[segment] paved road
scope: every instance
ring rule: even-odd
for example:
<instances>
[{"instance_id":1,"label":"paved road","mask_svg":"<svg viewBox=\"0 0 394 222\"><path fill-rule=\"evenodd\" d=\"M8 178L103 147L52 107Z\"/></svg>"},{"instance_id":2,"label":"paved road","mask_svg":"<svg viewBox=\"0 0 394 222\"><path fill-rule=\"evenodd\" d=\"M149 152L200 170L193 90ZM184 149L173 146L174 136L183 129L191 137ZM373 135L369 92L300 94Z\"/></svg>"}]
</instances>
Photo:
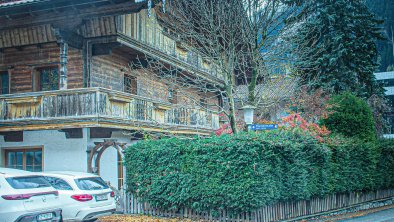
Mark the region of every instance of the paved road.
<instances>
[{"instance_id":1,"label":"paved road","mask_svg":"<svg viewBox=\"0 0 394 222\"><path fill-rule=\"evenodd\" d=\"M365 215L365 216L349 219L344 220L340 220L340 222L394 222L394 208L390 208L392 209L389 209L373 213Z\"/></svg>"}]
</instances>

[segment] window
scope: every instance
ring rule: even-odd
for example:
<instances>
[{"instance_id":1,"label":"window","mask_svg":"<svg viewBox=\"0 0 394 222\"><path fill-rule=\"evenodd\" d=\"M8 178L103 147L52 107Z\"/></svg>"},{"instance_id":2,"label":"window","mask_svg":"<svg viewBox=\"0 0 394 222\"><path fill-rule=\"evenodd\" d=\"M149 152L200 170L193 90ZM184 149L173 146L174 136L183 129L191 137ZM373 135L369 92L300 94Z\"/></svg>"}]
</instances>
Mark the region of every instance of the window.
<instances>
[{"instance_id":1,"label":"window","mask_svg":"<svg viewBox=\"0 0 394 222\"><path fill-rule=\"evenodd\" d=\"M109 188L109 186L99 177L93 177L89 178L85 178L77 179L75 181L79 189L84 190L100 190Z\"/></svg>"},{"instance_id":2,"label":"window","mask_svg":"<svg viewBox=\"0 0 394 222\"><path fill-rule=\"evenodd\" d=\"M203 108L207 108L208 107L207 100L204 98L200 98L200 107Z\"/></svg>"},{"instance_id":3,"label":"window","mask_svg":"<svg viewBox=\"0 0 394 222\"><path fill-rule=\"evenodd\" d=\"M58 90L59 88L59 72L57 67L47 67L45 68L41 68L37 69L33 76L33 85L34 91L45 91Z\"/></svg>"},{"instance_id":4,"label":"window","mask_svg":"<svg viewBox=\"0 0 394 222\"><path fill-rule=\"evenodd\" d=\"M133 76L126 74L124 76L124 92L126 92L132 94L137 95L137 78Z\"/></svg>"},{"instance_id":5,"label":"window","mask_svg":"<svg viewBox=\"0 0 394 222\"><path fill-rule=\"evenodd\" d=\"M177 102L177 91L172 88L168 88L168 101L174 104L178 103Z\"/></svg>"},{"instance_id":6,"label":"window","mask_svg":"<svg viewBox=\"0 0 394 222\"><path fill-rule=\"evenodd\" d=\"M43 167L42 164L43 163L42 159L42 149L40 148L34 148L32 149L11 149L5 150L5 164L7 168L12 168L30 171L37 172L41 172Z\"/></svg>"},{"instance_id":7,"label":"window","mask_svg":"<svg viewBox=\"0 0 394 222\"><path fill-rule=\"evenodd\" d=\"M50 184L41 176L29 176L25 177L14 177L6 178L7 182L15 189L30 189L35 188L50 187Z\"/></svg>"},{"instance_id":8,"label":"window","mask_svg":"<svg viewBox=\"0 0 394 222\"><path fill-rule=\"evenodd\" d=\"M383 84L384 87L390 87L394 86L394 78L392 79L387 79L379 80L379 82Z\"/></svg>"},{"instance_id":9,"label":"window","mask_svg":"<svg viewBox=\"0 0 394 222\"><path fill-rule=\"evenodd\" d=\"M73 190L71 186L65 181L59 178L47 176L44 178L49 182L51 186L58 190Z\"/></svg>"},{"instance_id":10,"label":"window","mask_svg":"<svg viewBox=\"0 0 394 222\"><path fill-rule=\"evenodd\" d=\"M7 71L2 71L4 72L0 72L0 94L8 94L10 93L9 88L9 75Z\"/></svg>"}]
</instances>

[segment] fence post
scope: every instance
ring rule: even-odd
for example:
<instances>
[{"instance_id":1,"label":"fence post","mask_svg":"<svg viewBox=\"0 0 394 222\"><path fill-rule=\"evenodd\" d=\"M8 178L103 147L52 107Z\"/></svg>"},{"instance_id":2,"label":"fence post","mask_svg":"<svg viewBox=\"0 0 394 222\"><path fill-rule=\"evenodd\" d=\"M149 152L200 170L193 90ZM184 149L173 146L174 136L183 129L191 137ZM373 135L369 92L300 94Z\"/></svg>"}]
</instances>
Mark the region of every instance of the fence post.
<instances>
[{"instance_id":1,"label":"fence post","mask_svg":"<svg viewBox=\"0 0 394 222\"><path fill-rule=\"evenodd\" d=\"M129 204L130 200L129 196L127 192L126 173L126 168L124 163L122 164L123 172L123 187L122 185L123 193L123 202L124 210L123 208L124 214L130 213L129 212ZM124 157L123 160L124 162Z\"/></svg>"}]
</instances>

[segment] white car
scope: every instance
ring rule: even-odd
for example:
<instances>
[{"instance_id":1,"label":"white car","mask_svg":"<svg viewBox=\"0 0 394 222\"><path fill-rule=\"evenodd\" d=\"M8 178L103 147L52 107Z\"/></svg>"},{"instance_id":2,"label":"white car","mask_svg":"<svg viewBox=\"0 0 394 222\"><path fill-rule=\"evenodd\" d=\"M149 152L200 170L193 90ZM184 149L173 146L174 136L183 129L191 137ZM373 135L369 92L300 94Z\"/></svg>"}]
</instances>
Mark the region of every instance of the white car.
<instances>
[{"instance_id":1,"label":"white car","mask_svg":"<svg viewBox=\"0 0 394 222\"><path fill-rule=\"evenodd\" d=\"M45 178L38 173L6 168L0 168L0 222L20 222L61 221L61 210L59 206L59 196L58 191L53 188L45 179Z\"/></svg>"},{"instance_id":2,"label":"white car","mask_svg":"<svg viewBox=\"0 0 394 222\"><path fill-rule=\"evenodd\" d=\"M53 187L58 190L62 210L63 220L68 221L81 221L94 219L100 216L111 214L116 211L115 194L103 180L98 176L93 174L78 172L69 172L65 171L63 172L46 172L42 174Z\"/></svg>"}]
</instances>

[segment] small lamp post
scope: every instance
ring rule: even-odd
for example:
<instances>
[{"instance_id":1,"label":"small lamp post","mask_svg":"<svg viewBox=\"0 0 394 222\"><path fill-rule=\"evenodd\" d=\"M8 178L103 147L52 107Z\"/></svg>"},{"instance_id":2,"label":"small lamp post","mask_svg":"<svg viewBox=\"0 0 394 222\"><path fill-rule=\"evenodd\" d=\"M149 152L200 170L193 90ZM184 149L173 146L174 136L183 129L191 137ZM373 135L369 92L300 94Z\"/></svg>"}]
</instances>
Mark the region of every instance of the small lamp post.
<instances>
[{"instance_id":1,"label":"small lamp post","mask_svg":"<svg viewBox=\"0 0 394 222\"><path fill-rule=\"evenodd\" d=\"M255 106L247 105L241 108L244 112L244 120L247 126L247 131L249 131L249 127L252 123L253 124L254 115L254 111L256 108Z\"/></svg>"}]
</instances>

